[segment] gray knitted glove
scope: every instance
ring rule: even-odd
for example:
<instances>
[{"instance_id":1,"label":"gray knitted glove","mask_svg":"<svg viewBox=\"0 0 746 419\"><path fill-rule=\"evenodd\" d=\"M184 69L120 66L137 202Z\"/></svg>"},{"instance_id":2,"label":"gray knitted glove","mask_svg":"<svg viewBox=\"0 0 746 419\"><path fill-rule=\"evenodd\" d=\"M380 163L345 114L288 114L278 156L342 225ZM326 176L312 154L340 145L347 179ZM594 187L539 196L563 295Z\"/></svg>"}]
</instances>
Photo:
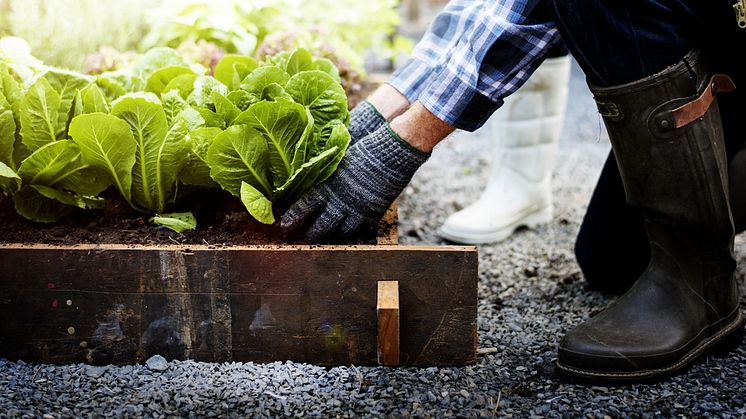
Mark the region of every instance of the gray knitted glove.
<instances>
[{"instance_id":1,"label":"gray knitted glove","mask_svg":"<svg viewBox=\"0 0 746 419\"><path fill-rule=\"evenodd\" d=\"M351 135L351 144L353 144L364 137L372 133L382 126L386 121L385 119L371 103L367 101L363 101L350 112L350 123L348 129Z\"/></svg>"},{"instance_id":2,"label":"gray knitted glove","mask_svg":"<svg viewBox=\"0 0 746 419\"><path fill-rule=\"evenodd\" d=\"M415 172L429 157L429 153L425 153L414 148L396 135L386 123L377 130L351 146L336 172L325 182L310 190L286 212L281 221L281 226L292 233L302 227L310 224L310 228L305 232L305 240L310 243L316 243L329 238L343 239L354 236L362 230L376 224L410 181Z\"/></svg>"}]
</instances>

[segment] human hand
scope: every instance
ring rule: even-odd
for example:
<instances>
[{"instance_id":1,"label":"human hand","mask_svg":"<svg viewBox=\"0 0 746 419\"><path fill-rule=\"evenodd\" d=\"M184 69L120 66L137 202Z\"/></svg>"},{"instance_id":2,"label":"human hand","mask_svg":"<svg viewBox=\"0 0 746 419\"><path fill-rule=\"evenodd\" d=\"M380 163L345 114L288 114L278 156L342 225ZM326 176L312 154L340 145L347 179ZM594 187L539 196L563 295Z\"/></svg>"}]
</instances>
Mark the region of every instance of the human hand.
<instances>
[{"instance_id":1,"label":"human hand","mask_svg":"<svg viewBox=\"0 0 746 419\"><path fill-rule=\"evenodd\" d=\"M306 242L315 243L331 238L342 239L353 237L363 229L376 224L410 181L417 169L428 159L430 154L416 149L403 140L385 123L373 133L364 137L351 146L336 172L325 182L309 191L284 214L281 223L282 227L292 233L299 231L302 227L310 225L305 231L304 238Z\"/></svg>"}]
</instances>

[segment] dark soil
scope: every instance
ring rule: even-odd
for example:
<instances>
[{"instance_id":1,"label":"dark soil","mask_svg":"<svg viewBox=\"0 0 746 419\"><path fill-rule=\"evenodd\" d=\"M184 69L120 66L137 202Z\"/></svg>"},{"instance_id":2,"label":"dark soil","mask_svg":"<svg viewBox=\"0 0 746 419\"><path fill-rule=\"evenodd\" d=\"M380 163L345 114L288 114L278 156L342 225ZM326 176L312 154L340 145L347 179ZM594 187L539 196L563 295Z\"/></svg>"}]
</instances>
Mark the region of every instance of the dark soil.
<instances>
[{"instance_id":1,"label":"dark soil","mask_svg":"<svg viewBox=\"0 0 746 419\"><path fill-rule=\"evenodd\" d=\"M277 222L272 226L263 225L252 218L237 199L222 191L212 190L180 190L180 201L189 205L175 205L169 212L193 211L198 221L198 229L181 234L148 222L151 216L134 211L116 193L108 196L104 210L77 210L57 223L51 224L38 223L27 220L16 213L12 199L0 193L0 243L67 245L88 244L163 245L173 245L177 244L219 246L303 244L278 226L282 210L276 214ZM369 231L347 244L375 244L376 231Z\"/></svg>"}]
</instances>

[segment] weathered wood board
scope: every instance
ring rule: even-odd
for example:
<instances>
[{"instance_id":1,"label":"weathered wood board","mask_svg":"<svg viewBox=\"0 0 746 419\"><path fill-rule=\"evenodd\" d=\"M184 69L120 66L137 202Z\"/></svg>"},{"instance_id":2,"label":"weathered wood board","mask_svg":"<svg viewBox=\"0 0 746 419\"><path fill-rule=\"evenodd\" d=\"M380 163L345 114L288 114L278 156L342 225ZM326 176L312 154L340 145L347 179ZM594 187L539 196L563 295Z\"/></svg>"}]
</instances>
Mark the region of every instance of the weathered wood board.
<instances>
[{"instance_id":1,"label":"weathered wood board","mask_svg":"<svg viewBox=\"0 0 746 419\"><path fill-rule=\"evenodd\" d=\"M391 366L399 365L400 361L400 320L399 286L398 281L378 281L378 288L377 306L378 348L378 362L380 365Z\"/></svg>"},{"instance_id":2,"label":"weathered wood board","mask_svg":"<svg viewBox=\"0 0 746 419\"><path fill-rule=\"evenodd\" d=\"M400 282L400 365L465 365L476 361L477 299L477 253L474 247L342 246L278 246L222 248L173 246L169 247L133 247L114 245L63 247L0 244L0 357L54 363L120 364L142 362L155 353L170 359L191 359L207 361L257 361L289 360L325 365L377 365L377 282L391 279Z\"/></svg>"}]
</instances>

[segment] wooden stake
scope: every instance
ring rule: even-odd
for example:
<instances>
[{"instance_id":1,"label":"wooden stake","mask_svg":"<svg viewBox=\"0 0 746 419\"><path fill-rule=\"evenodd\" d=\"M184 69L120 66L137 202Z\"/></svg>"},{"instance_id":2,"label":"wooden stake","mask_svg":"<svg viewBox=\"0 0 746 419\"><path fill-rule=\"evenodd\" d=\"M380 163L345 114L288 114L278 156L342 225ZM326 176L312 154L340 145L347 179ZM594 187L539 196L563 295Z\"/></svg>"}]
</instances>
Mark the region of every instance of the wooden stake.
<instances>
[{"instance_id":1,"label":"wooden stake","mask_svg":"<svg viewBox=\"0 0 746 419\"><path fill-rule=\"evenodd\" d=\"M377 339L378 347L378 363L385 366L395 366L400 364L400 326L399 281L379 281L378 286L377 316L378 320L378 335Z\"/></svg>"}]
</instances>

